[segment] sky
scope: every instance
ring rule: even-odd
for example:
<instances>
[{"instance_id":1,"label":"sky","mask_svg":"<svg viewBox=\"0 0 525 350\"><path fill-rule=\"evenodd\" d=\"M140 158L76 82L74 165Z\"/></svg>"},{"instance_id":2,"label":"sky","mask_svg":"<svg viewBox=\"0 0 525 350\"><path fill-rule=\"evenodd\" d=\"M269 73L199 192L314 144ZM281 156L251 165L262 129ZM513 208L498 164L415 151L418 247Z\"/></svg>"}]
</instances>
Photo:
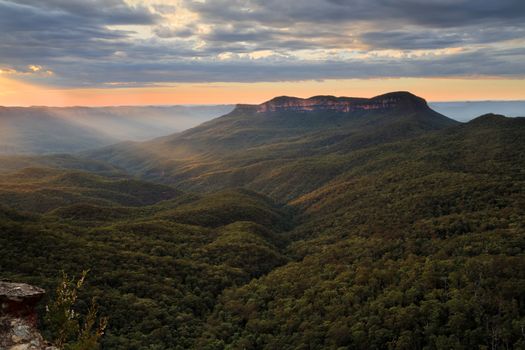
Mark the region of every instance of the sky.
<instances>
[{"instance_id":1,"label":"sky","mask_svg":"<svg viewBox=\"0 0 525 350\"><path fill-rule=\"evenodd\" d=\"M321 94L369 97L390 91L407 90L433 101L488 100L525 100L525 0L187 0L0 0L0 105L98 105L259 103L278 95L311 96Z\"/></svg>"}]
</instances>

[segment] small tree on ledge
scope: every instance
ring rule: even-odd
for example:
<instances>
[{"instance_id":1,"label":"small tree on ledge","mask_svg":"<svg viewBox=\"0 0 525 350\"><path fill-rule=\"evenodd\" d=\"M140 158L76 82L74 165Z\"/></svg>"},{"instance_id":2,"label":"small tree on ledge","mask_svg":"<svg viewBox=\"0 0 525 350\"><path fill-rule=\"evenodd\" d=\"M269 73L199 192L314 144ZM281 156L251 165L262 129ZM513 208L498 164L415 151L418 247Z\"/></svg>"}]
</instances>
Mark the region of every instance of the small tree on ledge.
<instances>
[{"instance_id":1,"label":"small tree on ledge","mask_svg":"<svg viewBox=\"0 0 525 350\"><path fill-rule=\"evenodd\" d=\"M70 279L66 273L62 272L62 279L57 288L55 299L50 302L46 307L45 325L51 336L53 344L60 349L69 350L96 350L100 348L100 340L107 325L107 317L101 317L97 324L98 307L94 297L91 301L91 305L84 317L74 310L77 300L79 290L83 287L88 271L83 271L80 277L76 282L74 278Z\"/></svg>"}]
</instances>

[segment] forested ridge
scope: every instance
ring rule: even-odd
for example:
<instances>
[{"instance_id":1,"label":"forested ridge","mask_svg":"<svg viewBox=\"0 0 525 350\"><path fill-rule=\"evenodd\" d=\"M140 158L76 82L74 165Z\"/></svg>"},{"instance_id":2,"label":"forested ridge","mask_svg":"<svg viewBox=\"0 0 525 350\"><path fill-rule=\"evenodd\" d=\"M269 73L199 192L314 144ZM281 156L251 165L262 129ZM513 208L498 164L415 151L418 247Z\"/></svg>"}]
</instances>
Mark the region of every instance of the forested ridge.
<instances>
[{"instance_id":1,"label":"forested ridge","mask_svg":"<svg viewBox=\"0 0 525 350\"><path fill-rule=\"evenodd\" d=\"M0 279L30 282L52 291L62 269L71 275L90 268L80 307L86 310L90 296L97 296L101 314L110 318L103 349L525 349L525 119L486 115L462 125L430 110L424 101L404 92L363 101L366 106L375 106L381 101L398 101L395 107L348 112L284 111L259 113L260 107L240 106L231 113L180 134L143 143L122 144L76 157L7 158L0 177Z\"/></svg>"}]
</instances>

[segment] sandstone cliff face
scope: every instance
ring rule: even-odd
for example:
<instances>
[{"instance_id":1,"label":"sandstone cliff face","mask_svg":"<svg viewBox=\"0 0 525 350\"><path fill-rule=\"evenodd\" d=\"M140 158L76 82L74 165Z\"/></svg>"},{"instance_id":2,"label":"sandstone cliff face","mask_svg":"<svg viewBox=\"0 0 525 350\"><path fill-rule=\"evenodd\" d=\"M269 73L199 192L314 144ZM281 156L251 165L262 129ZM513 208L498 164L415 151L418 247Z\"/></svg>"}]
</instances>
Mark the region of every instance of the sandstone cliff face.
<instances>
[{"instance_id":1,"label":"sandstone cliff face","mask_svg":"<svg viewBox=\"0 0 525 350\"><path fill-rule=\"evenodd\" d=\"M288 98L290 99L273 100L258 106L257 112L260 113L286 111L306 112L317 111L323 111L350 112L360 110L376 110L394 108L398 101L396 98L389 98L373 101L356 101L345 99L328 99L315 97L307 99Z\"/></svg>"},{"instance_id":2,"label":"sandstone cliff face","mask_svg":"<svg viewBox=\"0 0 525 350\"><path fill-rule=\"evenodd\" d=\"M378 96L370 99L362 98L337 97L331 96L316 96L306 99L285 96L276 98L257 106L257 113L268 113L286 111L304 112L321 111L331 111L345 113L363 110L385 110L392 109L409 104L427 105L425 101L405 92L399 92Z\"/></svg>"},{"instance_id":3,"label":"sandstone cliff face","mask_svg":"<svg viewBox=\"0 0 525 350\"><path fill-rule=\"evenodd\" d=\"M22 283L16 283L0 282L0 350L52 350L57 348L49 346L44 340L36 327L37 317L35 307L46 292L42 289Z\"/></svg>"}]
</instances>

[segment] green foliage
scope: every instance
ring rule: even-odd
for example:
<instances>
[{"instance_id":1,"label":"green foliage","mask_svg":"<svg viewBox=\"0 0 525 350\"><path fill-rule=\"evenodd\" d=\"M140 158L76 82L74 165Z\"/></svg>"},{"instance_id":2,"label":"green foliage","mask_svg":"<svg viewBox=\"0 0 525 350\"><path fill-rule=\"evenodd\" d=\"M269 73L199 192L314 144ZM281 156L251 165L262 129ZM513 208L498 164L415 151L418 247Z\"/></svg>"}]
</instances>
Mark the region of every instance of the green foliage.
<instances>
[{"instance_id":1,"label":"green foliage","mask_svg":"<svg viewBox=\"0 0 525 350\"><path fill-rule=\"evenodd\" d=\"M226 288L247 283L251 279L265 274L288 260L281 252L285 240L277 231L289 224L289 212L266 197L246 190L232 190L220 194L205 196L178 195L173 199L142 207L100 206L80 203L58 208L43 215L24 216L12 210L5 210L5 218L0 221L0 252L1 278L27 281L49 289L57 283L55 279L56 271L62 269L71 274L90 266L90 281L77 296L78 306L86 315L91 295L96 297L100 313L112 317L102 341L103 347L112 349L169 348L189 348L197 337L207 317L212 311L218 296ZM210 213L200 219L197 213Z\"/></svg>"},{"instance_id":2,"label":"green foliage","mask_svg":"<svg viewBox=\"0 0 525 350\"><path fill-rule=\"evenodd\" d=\"M45 213L55 209L66 207L70 205L115 207L119 206L134 207L152 205L162 201L175 199L181 193L172 187L153 183L135 180L122 175L114 176L103 176L81 171L75 171L37 167L39 168L27 168L11 173L0 175L0 204L5 204L15 209L39 213ZM63 215L71 215L70 212Z\"/></svg>"},{"instance_id":3,"label":"green foliage","mask_svg":"<svg viewBox=\"0 0 525 350\"><path fill-rule=\"evenodd\" d=\"M322 114L305 121L305 115L252 117L238 112L178 136L144 144L147 150L121 145L107 155L120 159L137 174L153 179L163 178L181 189L204 190L190 195L167 186L132 180L121 175L109 177L63 170L34 168L0 178L0 202L10 209L0 207L0 278L31 282L49 288L56 284L56 270L63 269L69 274L91 267L90 283L76 297L79 309L91 319L90 298L95 295L100 313L112 317L101 343L105 349L504 349L525 347L525 268L525 126L522 119L481 118L470 123L440 130L446 123L425 120L417 113L390 116L370 113L346 120L340 115L330 115L326 126L321 126ZM88 344L97 324L90 321L75 329ZM147 155L147 164L133 162L137 154ZM242 185L251 190L233 188Z\"/></svg>"},{"instance_id":4,"label":"green foliage","mask_svg":"<svg viewBox=\"0 0 525 350\"><path fill-rule=\"evenodd\" d=\"M45 329L47 334L52 341L54 345L60 349L71 350L95 350L101 346L99 342L107 326L107 318L101 318L97 326L97 317L98 307L93 297L91 304L84 318L75 308L78 300L78 293L84 284L88 271L84 271L78 280L70 279L65 272L56 290L55 297L46 307L45 322Z\"/></svg>"},{"instance_id":5,"label":"green foliage","mask_svg":"<svg viewBox=\"0 0 525 350\"><path fill-rule=\"evenodd\" d=\"M324 251L310 255L300 262L286 265L247 285L224 293L198 344L204 348L221 340L232 348L263 349L285 349L308 348L336 349L342 346L354 349L406 348L411 349L438 349L444 346L468 349L484 347L493 343L503 348L519 348L523 341L520 325L524 319L522 286L525 282L524 254L525 242L523 235L516 255L503 255L517 242L509 241L509 235L494 234L488 235L471 235L448 241L433 239L419 239L420 247L411 240L386 240L378 238L352 238L324 247ZM465 242L476 240L481 252L484 239L491 241L496 248L490 253L480 254L465 246Z\"/></svg>"},{"instance_id":6,"label":"green foliage","mask_svg":"<svg viewBox=\"0 0 525 350\"><path fill-rule=\"evenodd\" d=\"M95 350L100 348L100 340L103 335L108 323L108 318L100 318L98 325L96 324L98 311L98 307L93 297L91 304L85 317L83 326L80 330L77 340L71 344L69 344L64 348L67 350Z\"/></svg>"}]
</instances>

